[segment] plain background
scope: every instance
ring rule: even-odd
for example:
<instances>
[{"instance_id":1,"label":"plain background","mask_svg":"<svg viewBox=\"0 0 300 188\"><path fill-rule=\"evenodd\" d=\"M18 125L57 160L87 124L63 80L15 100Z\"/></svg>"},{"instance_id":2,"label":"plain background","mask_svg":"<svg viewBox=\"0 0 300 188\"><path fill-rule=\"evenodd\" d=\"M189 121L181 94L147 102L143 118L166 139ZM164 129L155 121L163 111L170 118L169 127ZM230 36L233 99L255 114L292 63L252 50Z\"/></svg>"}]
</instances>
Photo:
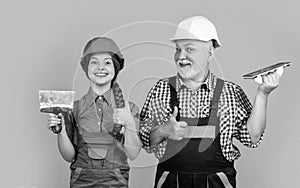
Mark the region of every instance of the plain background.
<instances>
[{"instance_id":1,"label":"plain background","mask_svg":"<svg viewBox=\"0 0 300 188\"><path fill-rule=\"evenodd\" d=\"M90 38L100 35L108 35L118 42L126 59L126 66L119 76L119 81L127 97L141 107L150 88L157 79L175 74L176 70L173 61L174 46L167 40L174 34L176 24L184 18L195 15L205 15L215 23L223 46L215 51L217 60L212 62L212 70L219 76L233 81L242 86L252 102L258 85L242 78L243 74L279 61L292 61L292 66L286 70L281 80L280 87L274 91L269 98L267 128L263 142L258 149L249 149L236 142L243 156L236 162L238 187L249 188L276 187L300 187L300 134L299 115L299 64L300 58L299 54L300 32L298 2L290 0L280 1L265 0L241 1L176 1L171 0L157 1L127 1L75 0L53 1L34 0L20 1L12 0L10 1L1 1L0 11L1 89L1 177L0 186L7 188L48 188L69 187L69 164L62 159L57 149L56 136L46 129L48 115L39 113L38 98L38 90L44 89L61 90L76 90L76 98L80 97L88 90L88 81L78 65L83 47ZM132 167L130 185L134 188L150 188L153 182L156 159L142 151L138 159L130 163Z\"/></svg>"}]
</instances>

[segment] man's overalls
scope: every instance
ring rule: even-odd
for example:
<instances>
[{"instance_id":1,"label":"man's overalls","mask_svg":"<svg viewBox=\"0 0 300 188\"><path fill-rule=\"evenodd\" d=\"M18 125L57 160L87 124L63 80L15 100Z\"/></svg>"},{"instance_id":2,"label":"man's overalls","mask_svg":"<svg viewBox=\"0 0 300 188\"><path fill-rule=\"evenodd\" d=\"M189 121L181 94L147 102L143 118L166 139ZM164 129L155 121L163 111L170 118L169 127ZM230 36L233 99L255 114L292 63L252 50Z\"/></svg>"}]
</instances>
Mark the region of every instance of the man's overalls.
<instances>
[{"instance_id":1,"label":"man's overalls","mask_svg":"<svg viewBox=\"0 0 300 188\"><path fill-rule=\"evenodd\" d=\"M219 117L217 117L219 99L221 94L224 83L222 79L217 79L217 82L210 108L210 113L209 117L201 118L190 118L177 116L176 120L184 121L188 123L187 132L181 141L168 139L165 154L160 160L157 169L155 180L155 188L174 188L229 188L236 187L235 177L236 173L232 162L229 162L222 154L220 143L220 136L219 132L220 128ZM177 99L176 84L176 77L172 77L169 79L169 83L171 90L171 107L178 105L179 110L179 100Z\"/></svg>"},{"instance_id":2,"label":"man's overalls","mask_svg":"<svg viewBox=\"0 0 300 188\"><path fill-rule=\"evenodd\" d=\"M105 116L110 116L103 118L102 115L96 109L96 103L94 103L95 107L95 110L78 109L78 103L74 102L74 114L75 122L77 122L77 143L75 160L71 165L71 171L70 188L83 188L128 187L129 166L127 162L127 158L124 152L117 147L117 141L113 137L108 134L108 130L112 129L113 125L113 121L112 116L113 112L113 108L109 108L107 112L105 112ZM99 129L99 118L103 120L102 123L105 127ZM114 99L112 103L114 104Z\"/></svg>"}]
</instances>

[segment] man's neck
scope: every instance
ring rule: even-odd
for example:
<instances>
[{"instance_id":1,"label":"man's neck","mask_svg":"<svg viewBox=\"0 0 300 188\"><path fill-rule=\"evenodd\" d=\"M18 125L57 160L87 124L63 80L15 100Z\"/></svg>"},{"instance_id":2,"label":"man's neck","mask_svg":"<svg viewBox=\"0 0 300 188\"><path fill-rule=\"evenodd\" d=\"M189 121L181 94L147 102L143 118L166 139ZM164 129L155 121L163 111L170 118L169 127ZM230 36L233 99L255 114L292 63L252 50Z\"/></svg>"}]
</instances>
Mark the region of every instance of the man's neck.
<instances>
[{"instance_id":1,"label":"man's neck","mask_svg":"<svg viewBox=\"0 0 300 188\"><path fill-rule=\"evenodd\" d=\"M208 76L209 72L209 70L207 70L206 73L201 76L197 77L199 78L191 79L185 79L181 78L182 82L188 87L194 91L201 87L203 83L205 83L206 80Z\"/></svg>"}]
</instances>

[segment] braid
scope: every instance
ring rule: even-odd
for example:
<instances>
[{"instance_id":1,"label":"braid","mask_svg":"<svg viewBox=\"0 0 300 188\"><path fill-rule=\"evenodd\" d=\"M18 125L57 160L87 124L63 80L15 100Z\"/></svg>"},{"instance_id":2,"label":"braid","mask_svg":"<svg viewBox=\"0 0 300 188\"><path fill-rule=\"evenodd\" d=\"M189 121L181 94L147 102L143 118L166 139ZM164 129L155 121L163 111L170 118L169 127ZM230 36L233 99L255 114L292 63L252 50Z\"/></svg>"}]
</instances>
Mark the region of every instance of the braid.
<instances>
[{"instance_id":1,"label":"braid","mask_svg":"<svg viewBox=\"0 0 300 188\"><path fill-rule=\"evenodd\" d=\"M118 83L115 82L112 87L113 94L115 99L115 103L117 108L123 108L125 107L125 103L121 88L119 87ZM111 132L108 133L115 138L118 141L123 144L124 142L124 134L122 132L123 125L115 123L113 128Z\"/></svg>"},{"instance_id":2,"label":"braid","mask_svg":"<svg viewBox=\"0 0 300 188\"><path fill-rule=\"evenodd\" d=\"M118 83L116 81L113 85L112 89L115 99L117 109L118 108L123 108L125 107L125 103L121 88L120 88Z\"/></svg>"}]
</instances>

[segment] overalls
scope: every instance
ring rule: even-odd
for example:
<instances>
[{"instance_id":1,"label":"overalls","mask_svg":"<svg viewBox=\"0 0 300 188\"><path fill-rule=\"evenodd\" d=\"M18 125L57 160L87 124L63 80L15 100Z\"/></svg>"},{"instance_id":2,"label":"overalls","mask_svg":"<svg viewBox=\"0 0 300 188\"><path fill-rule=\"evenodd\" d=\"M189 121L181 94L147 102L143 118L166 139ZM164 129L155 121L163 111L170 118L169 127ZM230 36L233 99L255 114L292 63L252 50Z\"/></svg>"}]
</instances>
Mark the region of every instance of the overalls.
<instances>
[{"instance_id":1,"label":"overalls","mask_svg":"<svg viewBox=\"0 0 300 188\"><path fill-rule=\"evenodd\" d=\"M159 160L155 180L155 187L158 188L162 187L165 188L213 188L229 188L236 187L235 177L236 173L233 163L228 161L223 155L221 149L219 132L220 128L219 118L217 117L218 107L218 102L220 97L224 82L223 80L217 78L217 82L210 108L210 113L209 117L201 118L189 118L177 116L176 120L185 121L188 125L187 130L188 134L185 134L184 138L180 141L169 139L168 140L164 156ZM169 83L171 90L171 105L172 109L177 104L179 108L179 102L175 88L176 81L176 77L172 77L169 79Z\"/></svg>"},{"instance_id":2,"label":"overalls","mask_svg":"<svg viewBox=\"0 0 300 188\"><path fill-rule=\"evenodd\" d=\"M96 101L94 104L94 110L78 109L78 103L74 102L74 117L77 124L77 141L78 145L75 150L76 156L70 167L71 171L70 188L89 188L122 187L128 187L129 166L127 162L127 158L124 152L117 147L117 141L107 133L113 126L113 121L112 116L113 112L113 108L109 108L105 118L101 117L101 114L96 109ZM101 123L107 127L99 128L98 119L102 118L104 122Z\"/></svg>"}]
</instances>

